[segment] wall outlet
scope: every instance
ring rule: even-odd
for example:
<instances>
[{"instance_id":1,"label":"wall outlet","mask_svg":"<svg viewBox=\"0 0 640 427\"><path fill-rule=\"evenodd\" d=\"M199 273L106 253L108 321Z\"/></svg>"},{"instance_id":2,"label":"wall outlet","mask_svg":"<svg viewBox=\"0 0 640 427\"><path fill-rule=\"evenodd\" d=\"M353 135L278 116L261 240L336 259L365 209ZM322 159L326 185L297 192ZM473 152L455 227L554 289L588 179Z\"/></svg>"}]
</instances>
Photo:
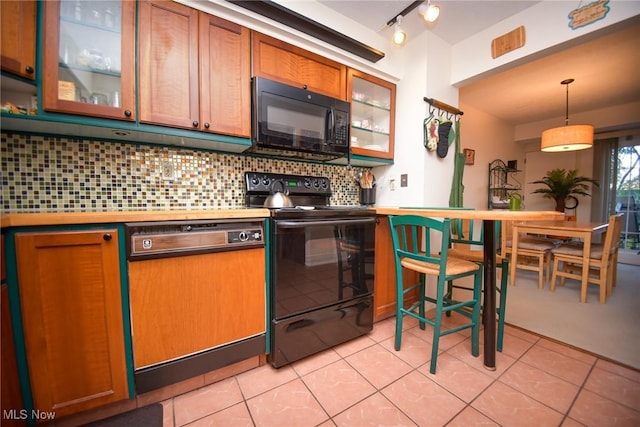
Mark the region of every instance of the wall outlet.
<instances>
[{"instance_id":1,"label":"wall outlet","mask_svg":"<svg viewBox=\"0 0 640 427\"><path fill-rule=\"evenodd\" d=\"M168 161L164 161L161 165L161 171L162 179L168 181L173 181L175 176L174 165L172 162Z\"/></svg>"},{"instance_id":2,"label":"wall outlet","mask_svg":"<svg viewBox=\"0 0 640 427\"><path fill-rule=\"evenodd\" d=\"M408 174L401 174L400 179L401 177L401 181L400 186L403 187L407 187L408 185Z\"/></svg>"}]
</instances>

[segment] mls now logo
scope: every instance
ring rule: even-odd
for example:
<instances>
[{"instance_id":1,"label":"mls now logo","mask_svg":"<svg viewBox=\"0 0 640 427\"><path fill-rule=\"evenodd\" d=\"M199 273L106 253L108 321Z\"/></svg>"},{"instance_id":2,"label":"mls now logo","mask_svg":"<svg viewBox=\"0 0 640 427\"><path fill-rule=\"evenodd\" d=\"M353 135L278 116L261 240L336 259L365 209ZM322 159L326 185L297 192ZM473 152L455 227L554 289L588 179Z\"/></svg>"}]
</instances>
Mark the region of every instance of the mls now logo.
<instances>
[{"instance_id":1,"label":"mls now logo","mask_svg":"<svg viewBox=\"0 0 640 427\"><path fill-rule=\"evenodd\" d=\"M12 420L26 420L29 415L29 411L25 409L12 409L8 410L3 410L2 417L3 415L3 419ZM51 420L55 419L56 413L52 411L41 411L34 408L31 412L31 418L38 420Z\"/></svg>"}]
</instances>

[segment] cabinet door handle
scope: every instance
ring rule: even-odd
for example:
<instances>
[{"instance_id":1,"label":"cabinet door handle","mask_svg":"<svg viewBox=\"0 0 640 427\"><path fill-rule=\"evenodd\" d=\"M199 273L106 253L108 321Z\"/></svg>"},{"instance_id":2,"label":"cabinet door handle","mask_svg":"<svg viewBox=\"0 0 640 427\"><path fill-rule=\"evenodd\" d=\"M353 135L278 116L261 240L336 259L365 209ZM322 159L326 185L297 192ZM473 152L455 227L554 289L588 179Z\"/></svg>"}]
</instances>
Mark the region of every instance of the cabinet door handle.
<instances>
[{"instance_id":1,"label":"cabinet door handle","mask_svg":"<svg viewBox=\"0 0 640 427\"><path fill-rule=\"evenodd\" d=\"M210 123L206 122L205 121L204 127L207 129L211 128L210 127Z\"/></svg>"},{"instance_id":2,"label":"cabinet door handle","mask_svg":"<svg viewBox=\"0 0 640 427\"><path fill-rule=\"evenodd\" d=\"M199 122L196 120L194 120L192 124L194 126L192 127L197 127L199 126Z\"/></svg>"},{"instance_id":3,"label":"cabinet door handle","mask_svg":"<svg viewBox=\"0 0 640 427\"><path fill-rule=\"evenodd\" d=\"M28 65L28 66L25 67L25 71L29 74L30 74L34 73L34 69L33 67Z\"/></svg>"},{"instance_id":4,"label":"cabinet door handle","mask_svg":"<svg viewBox=\"0 0 640 427\"><path fill-rule=\"evenodd\" d=\"M112 239L112 235L109 233L105 233L103 236L103 240L108 241L110 241Z\"/></svg>"},{"instance_id":5,"label":"cabinet door handle","mask_svg":"<svg viewBox=\"0 0 640 427\"><path fill-rule=\"evenodd\" d=\"M132 112L129 110L125 110L124 113L126 117L130 117L132 116Z\"/></svg>"}]
</instances>

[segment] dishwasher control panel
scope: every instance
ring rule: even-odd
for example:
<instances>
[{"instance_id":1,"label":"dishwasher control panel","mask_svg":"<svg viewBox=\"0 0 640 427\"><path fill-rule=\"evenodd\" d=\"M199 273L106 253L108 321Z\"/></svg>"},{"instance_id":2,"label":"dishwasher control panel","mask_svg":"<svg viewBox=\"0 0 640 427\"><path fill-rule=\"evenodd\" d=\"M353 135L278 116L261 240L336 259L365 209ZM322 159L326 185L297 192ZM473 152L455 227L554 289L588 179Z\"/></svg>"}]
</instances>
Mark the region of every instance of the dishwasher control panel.
<instances>
[{"instance_id":1,"label":"dishwasher control panel","mask_svg":"<svg viewBox=\"0 0 640 427\"><path fill-rule=\"evenodd\" d=\"M128 259L132 261L156 258L183 256L206 253L236 250L259 247L264 247L264 220L247 221L229 220L219 220L215 221L180 221L129 223L125 224L126 230Z\"/></svg>"}]
</instances>

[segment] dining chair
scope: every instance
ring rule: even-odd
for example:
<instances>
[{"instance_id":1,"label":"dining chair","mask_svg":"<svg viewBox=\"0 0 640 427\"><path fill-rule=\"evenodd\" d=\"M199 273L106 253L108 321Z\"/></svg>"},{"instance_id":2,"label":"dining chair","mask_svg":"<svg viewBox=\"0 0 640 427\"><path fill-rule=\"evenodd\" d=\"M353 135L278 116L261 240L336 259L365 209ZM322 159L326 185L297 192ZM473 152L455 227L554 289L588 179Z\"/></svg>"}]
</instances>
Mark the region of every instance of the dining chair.
<instances>
[{"instance_id":1,"label":"dining chair","mask_svg":"<svg viewBox=\"0 0 640 427\"><path fill-rule=\"evenodd\" d=\"M549 282L551 274L551 250L558 244L554 240L539 236L519 236L517 256L518 259L512 259L512 252L513 226L512 221L502 221L501 234L501 255L510 258L510 269L518 269L530 271L534 271L538 273L538 285L539 289L543 288L545 282ZM511 283L515 287L515 281Z\"/></svg>"},{"instance_id":2,"label":"dining chair","mask_svg":"<svg viewBox=\"0 0 640 427\"><path fill-rule=\"evenodd\" d=\"M482 221L477 221L465 219L452 219L452 233L450 239L450 248L447 256L474 262L484 266L484 229ZM508 258L500 253L496 253L496 267L501 269L500 275L501 275L500 285L495 287L499 295L498 303L496 310L498 324L497 331L497 350L502 352L505 320L508 282L509 262ZM451 280L448 284L448 292L452 293L456 289L471 291L474 289L460 284L455 284ZM495 234L495 242L500 242L501 225L501 221L496 221ZM473 246L479 246L481 249L473 249ZM479 225L479 232L478 227L473 226Z\"/></svg>"},{"instance_id":3,"label":"dining chair","mask_svg":"<svg viewBox=\"0 0 640 427\"><path fill-rule=\"evenodd\" d=\"M482 276L482 266L477 263L448 256L451 223L449 219L438 219L414 215L389 216L395 263L397 299L396 308L395 350L400 351L403 328L403 317L408 316L418 319L420 328L424 331L426 323L433 327L433 333L430 372L435 375L440 337L466 329L471 329L471 352L476 358L479 354L479 334ZM473 294L471 299L458 301L451 298L447 291L447 282L464 277L473 277ZM471 321L443 329L442 316L450 312L456 312L468 317ZM403 286L403 269L419 272L419 283ZM418 289L418 301L405 307L404 296ZM428 292L426 281L427 276L437 277L435 292ZM435 305L435 313L432 319L427 317L425 306L427 302Z\"/></svg>"},{"instance_id":4,"label":"dining chair","mask_svg":"<svg viewBox=\"0 0 640 427\"><path fill-rule=\"evenodd\" d=\"M614 214L609 217L608 225L603 244L591 244L587 283L595 284L600 287L599 296L600 303L604 304L611 293L617 279L617 268L618 250L622 228L623 214ZM583 281L583 245L574 243L560 245L552 250L553 256L553 274L551 280L551 291L555 291L556 279L560 277L560 285L564 286L567 278ZM580 302L586 302L587 292L586 287L581 287Z\"/></svg>"}]
</instances>

